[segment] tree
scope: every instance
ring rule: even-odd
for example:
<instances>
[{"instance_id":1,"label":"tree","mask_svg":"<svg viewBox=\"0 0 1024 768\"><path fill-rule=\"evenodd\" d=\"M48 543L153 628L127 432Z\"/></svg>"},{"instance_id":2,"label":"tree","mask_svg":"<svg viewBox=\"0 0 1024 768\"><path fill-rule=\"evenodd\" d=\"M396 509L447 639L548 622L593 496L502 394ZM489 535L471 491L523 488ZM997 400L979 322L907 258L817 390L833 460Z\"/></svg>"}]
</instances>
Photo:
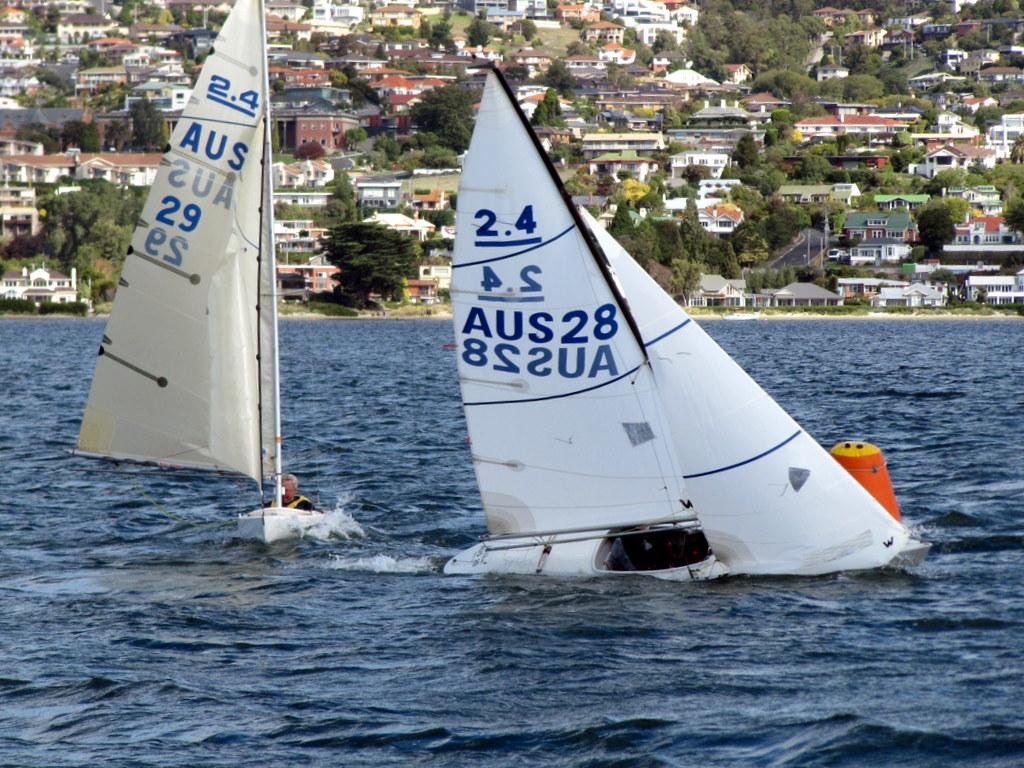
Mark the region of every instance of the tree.
<instances>
[{"instance_id":1,"label":"tree","mask_svg":"<svg viewBox=\"0 0 1024 768\"><path fill-rule=\"evenodd\" d=\"M450 85L443 88L434 89L424 94L421 101L413 107L411 114L413 121L421 131L430 132L437 136L440 143L457 153L461 153L468 147L473 125L473 105L479 94L457 85Z\"/></svg>"},{"instance_id":2,"label":"tree","mask_svg":"<svg viewBox=\"0 0 1024 768\"><path fill-rule=\"evenodd\" d=\"M474 18L466 28L467 42L471 47L486 46L492 33L493 27L487 23L481 13L481 15Z\"/></svg>"},{"instance_id":3,"label":"tree","mask_svg":"<svg viewBox=\"0 0 1024 768\"><path fill-rule=\"evenodd\" d=\"M561 123L561 106L557 92L553 89L549 88L545 94L544 98L537 106L532 117L532 124L539 126L553 126Z\"/></svg>"},{"instance_id":4,"label":"tree","mask_svg":"<svg viewBox=\"0 0 1024 768\"><path fill-rule=\"evenodd\" d=\"M417 257L417 245L411 238L378 224L361 222L342 224L332 229L325 238L323 246L328 260L340 269L340 292L343 303L360 307L369 306L371 293L387 298L400 296L405 278L410 274Z\"/></svg>"},{"instance_id":5,"label":"tree","mask_svg":"<svg viewBox=\"0 0 1024 768\"><path fill-rule=\"evenodd\" d=\"M1024 202L1019 197L1007 210L1004 215L1006 225L1018 233L1024 233Z\"/></svg>"},{"instance_id":6,"label":"tree","mask_svg":"<svg viewBox=\"0 0 1024 768\"><path fill-rule=\"evenodd\" d=\"M917 214L917 222L920 241L933 253L938 252L944 244L953 239L955 233L954 221L949 209L940 199L927 204L920 209Z\"/></svg>"},{"instance_id":7,"label":"tree","mask_svg":"<svg viewBox=\"0 0 1024 768\"><path fill-rule=\"evenodd\" d=\"M102 143L104 147L119 151L130 141L132 132L129 123L125 120L117 120L106 123L104 130L103 141Z\"/></svg>"},{"instance_id":8,"label":"tree","mask_svg":"<svg viewBox=\"0 0 1024 768\"><path fill-rule=\"evenodd\" d=\"M137 147L149 149L163 149L167 138L165 123L161 114L153 104L147 99L140 99L132 104L130 111L132 123L132 144Z\"/></svg>"},{"instance_id":9,"label":"tree","mask_svg":"<svg viewBox=\"0 0 1024 768\"><path fill-rule=\"evenodd\" d=\"M736 145L732 159L741 169L744 169L756 166L758 162L758 152L756 144L753 137L750 133L746 133L741 136Z\"/></svg>"},{"instance_id":10,"label":"tree","mask_svg":"<svg viewBox=\"0 0 1024 768\"><path fill-rule=\"evenodd\" d=\"M65 122L61 131L61 143L64 148L74 147L86 152L98 152L100 148L99 134L95 124L76 120L70 120Z\"/></svg>"},{"instance_id":11,"label":"tree","mask_svg":"<svg viewBox=\"0 0 1024 768\"><path fill-rule=\"evenodd\" d=\"M573 95L576 84L575 79L565 62L560 59L556 59L548 68L541 79L541 82L550 88L554 89L564 96L570 97Z\"/></svg>"},{"instance_id":12,"label":"tree","mask_svg":"<svg viewBox=\"0 0 1024 768\"><path fill-rule=\"evenodd\" d=\"M322 158L326 154L326 150L319 142L313 141L309 141L298 146L294 153L294 157L299 160L310 160Z\"/></svg>"},{"instance_id":13,"label":"tree","mask_svg":"<svg viewBox=\"0 0 1024 768\"><path fill-rule=\"evenodd\" d=\"M355 198L355 191L346 172L338 172L334 178L332 194L326 205L326 212L329 216L339 219L343 222L355 221L358 217L358 211Z\"/></svg>"},{"instance_id":14,"label":"tree","mask_svg":"<svg viewBox=\"0 0 1024 768\"><path fill-rule=\"evenodd\" d=\"M104 258L118 265L123 260L136 222L141 214L142 203L140 195L129 189L121 189L106 182L94 182L81 191L63 195L56 195L43 204L47 212L43 232L47 251L57 258L66 269L75 266L82 270L87 269L96 258Z\"/></svg>"},{"instance_id":15,"label":"tree","mask_svg":"<svg viewBox=\"0 0 1024 768\"><path fill-rule=\"evenodd\" d=\"M434 24L430 36L429 41L433 47L443 49L449 49L454 45L451 33L451 27L446 14L442 19Z\"/></svg>"},{"instance_id":16,"label":"tree","mask_svg":"<svg viewBox=\"0 0 1024 768\"><path fill-rule=\"evenodd\" d=\"M529 19L525 19L519 23L519 30L525 41L526 40L531 40L535 38L537 34L537 28L535 23Z\"/></svg>"},{"instance_id":17,"label":"tree","mask_svg":"<svg viewBox=\"0 0 1024 768\"><path fill-rule=\"evenodd\" d=\"M617 207L612 220L608 228L608 233L617 238L632 234L634 229L630 212L629 206L624 203L620 203Z\"/></svg>"},{"instance_id":18,"label":"tree","mask_svg":"<svg viewBox=\"0 0 1024 768\"><path fill-rule=\"evenodd\" d=\"M361 127L355 127L345 132L344 137L344 141L346 148L350 150L355 148L360 143L368 138L367 131Z\"/></svg>"},{"instance_id":19,"label":"tree","mask_svg":"<svg viewBox=\"0 0 1024 768\"><path fill-rule=\"evenodd\" d=\"M673 296L678 299L688 300L700 284L700 279L703 271L700 264L686 259L674 259L671 263L672 275L670 281L670 291Z\"/></svg>"}]
</instances>

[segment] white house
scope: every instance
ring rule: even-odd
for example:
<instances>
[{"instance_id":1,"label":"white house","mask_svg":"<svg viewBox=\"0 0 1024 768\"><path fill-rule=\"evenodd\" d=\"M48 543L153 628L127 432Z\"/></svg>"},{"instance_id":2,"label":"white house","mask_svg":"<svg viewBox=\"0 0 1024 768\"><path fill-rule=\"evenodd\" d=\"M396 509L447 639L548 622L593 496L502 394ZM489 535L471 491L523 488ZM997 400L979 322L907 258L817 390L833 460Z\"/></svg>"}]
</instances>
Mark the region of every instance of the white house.
<instances>
[{"instance_id":1,"label":"white house","mask_svg":"<svg viewBox=\"0 0 1024 768\"><path fill-rule=\"evenodd\" d=\"M894 238L867 238L850 248L850 265L880 265L884 263L899 263L910 258L911 244Z\"/></svg>"},{"instance_id":2,"label":"white house","mask_svg":"<svg viewBox=\"0 0 1024 768\"><path fill-rule=\"evenodd\" d=\"M719 203L697 210L699 224L709 233L717 236L730 235L744 219L743 211L737 206Z\"/></svg>"},{"instance_id":3,"label":"white house","mask_svg":"<svg viewBox=\"0 0 1024 768\"><path fill-rule=\"evenodd\" d=\"M422 242L436 229L435 225L423 219L414 218L398 213L384 213L378 212L364 221L368 223L378 224L413 237Z\"/></svg>"},{"instance_id":4,"label":"white house","mask_svg":"<svg viewBox=\"0 0 1024 768\"><path fill-rule=\"evenodd\" d=\"M23 267L21 271L11 271L3 273L3 297L9 299L31 300L38 305L42 303L70 303L79 301L76 269L72 267L70 276L54 270L49 270L44 267Z\"/></svg>"},{"instance_id":5,"label":"white house","mask_svg":"<svg viewBox=\"0 0 1024 768\"><path fill-rule=\"evenodd\" d=\"M966 279L965 284L968 300L978 301L983 298L985 303L994 305L1024 303L1024 268L1014 275L989 276L971 275Z\"/></svg>"},{"instance_id":6,"label":"white house","mask_svg":"<svg viewBox=\"0 0 1024 768\"><path fill-rule=\"evenodd\" d=\"M926 154L923 163L910 164L909 170L921 176L932 178L941 171L961 168L966 169L977 163L984 168L990 169L995 167L998 158L996 149L966 145L948 144L932 150Z\"/></svg>"},{"instance_id":7,"label":"white house","mask_svg":"<svg viewBox=\"0 0 1024 768\"><path fill-rule=\"evenodd\" d=\"M332 166L326 161L319 159L302 161L290 164L278 163L273 163L274 185L276 189L317 188L323 188L333 182L335 174Z\"/></svg>"},{"instance_id":8,"label":"white house","mask_svg":"<svg viewBox=\"0 0 1024 768\"><path fill-rule=\"evenodd\" d=\"M381 208L398 208L402 195L402 182L390 179L383 179L363 178L355 182L356 199L358 207Z\"/></svg>"},{"instance_id":9,"label":"white house","mask_svg":"<svg viewBox=\"0 0 1024 768\"><path fill-rule=\"evenodd\" d=\"M670 157L670 174L672 178L682 178L685 173L685 169L694 166L707 169L711 177L715 179L721 178L723 171L732 164L731 157L725 153L694 150L679 153Z\"/></svg>"},{"instance_id":10,"label":"white house","mask_svg":"<svg viewBox=\"0 0 1024 768\"><path fill-rule=\"evenodd\" d=\"M870 300L873 307L940 307L946 305L946 297L943 291L933 286L920 283L916 283L905 287L882 287L876 295Z\"/></svg>"}]
</instances>

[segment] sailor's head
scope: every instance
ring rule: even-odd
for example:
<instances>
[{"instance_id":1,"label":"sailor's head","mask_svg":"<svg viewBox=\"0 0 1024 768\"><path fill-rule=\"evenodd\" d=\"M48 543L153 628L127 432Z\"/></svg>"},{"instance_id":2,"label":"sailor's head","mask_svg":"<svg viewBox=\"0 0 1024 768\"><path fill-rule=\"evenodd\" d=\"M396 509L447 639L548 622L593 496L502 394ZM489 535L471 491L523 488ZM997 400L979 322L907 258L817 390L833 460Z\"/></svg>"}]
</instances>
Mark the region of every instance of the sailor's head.
<instances>
[{"instance_id":1,"label":"sailor's head","mask_svg":"<svg viewBox=\"0 0 1024 768\"><path fill-rule=\"evenodd\" d=\"M296 495L298 488L298 480L296 476L292 474L286 474L282 476L282 482L283 498L290 499Z\"/></svg>"}]
</instances>

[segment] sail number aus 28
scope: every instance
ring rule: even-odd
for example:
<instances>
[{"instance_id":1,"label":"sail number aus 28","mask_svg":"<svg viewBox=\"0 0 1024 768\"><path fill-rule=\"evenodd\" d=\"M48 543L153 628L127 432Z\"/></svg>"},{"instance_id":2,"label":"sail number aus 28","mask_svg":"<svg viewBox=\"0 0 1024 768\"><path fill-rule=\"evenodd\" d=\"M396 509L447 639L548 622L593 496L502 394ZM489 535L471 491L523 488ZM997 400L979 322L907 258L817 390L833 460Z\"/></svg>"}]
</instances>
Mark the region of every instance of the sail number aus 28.
<instances>
[{"instance_id":1,"label":"sail number aus 28","mask_svg":"<svg viewBox=\"0 0 1024 768\"><path fill-rule=\"evenodd\" d=\"M617 376L619 371L611 344L607 343L619 330L616 305L609 303L598 306L592 314L580 308L558 314L542 311L528 313L510 309L497 309L489 313L482 307L472 307L461 329L463 338L461 356L466 365L490 368L496 372L514 374L526 373L541 377L556 375L566 378L595 378L600 375Z\"/></svg>"}]
</instances>

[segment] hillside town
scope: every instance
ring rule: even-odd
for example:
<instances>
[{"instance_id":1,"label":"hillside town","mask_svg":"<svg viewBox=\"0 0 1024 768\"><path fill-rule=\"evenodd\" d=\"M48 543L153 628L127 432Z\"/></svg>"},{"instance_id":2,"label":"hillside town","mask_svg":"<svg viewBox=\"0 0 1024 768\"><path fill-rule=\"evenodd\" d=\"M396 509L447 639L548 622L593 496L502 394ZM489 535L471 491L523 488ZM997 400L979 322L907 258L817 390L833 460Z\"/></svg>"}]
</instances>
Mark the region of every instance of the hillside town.
<instances>
[{"instance_id":1,"label":"hillside town","mask_svg":"<svg viewBox=\"0 0 1024 768\"><path fill-rule=\"evenodd\" d=\"M278 284L283 300L298 302L350 299L339 228L372 224L407 237L414 255L390 293L375 293L372 301L430 305L448 300L458 180L486 62L501 68L574 202L585 207L681 304L755 310L779 307L943 308L955 304L1024 307L1024 15L1011 0L859 1L843 7L794 0L765 4L723 0L492 0L355 2L267 0ZM163 0L117 4L36 0L0 8L0 250L3 304L94 306L111 301L143 199L230 2Z\"/></svg>"}]
</instances>

